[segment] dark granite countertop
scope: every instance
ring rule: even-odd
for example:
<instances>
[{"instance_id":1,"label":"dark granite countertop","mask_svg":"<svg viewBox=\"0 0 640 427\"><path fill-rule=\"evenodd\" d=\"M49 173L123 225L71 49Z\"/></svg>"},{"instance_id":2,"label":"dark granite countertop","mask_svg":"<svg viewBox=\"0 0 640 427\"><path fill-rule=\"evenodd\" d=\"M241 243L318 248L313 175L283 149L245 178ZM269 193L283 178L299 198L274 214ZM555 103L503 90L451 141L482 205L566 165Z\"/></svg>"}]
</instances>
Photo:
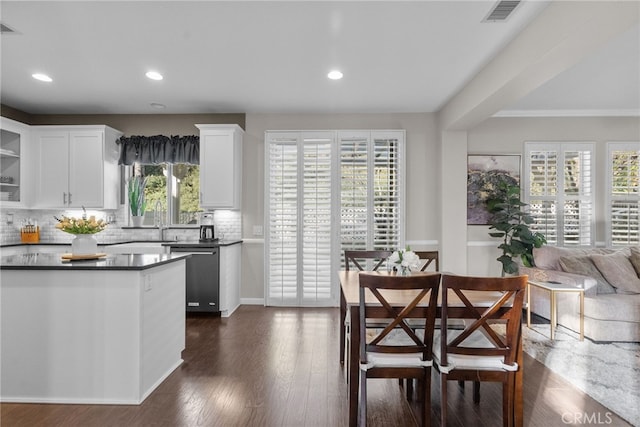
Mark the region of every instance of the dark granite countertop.
<instances>
[{"instance_id":1,"label":"dark granite countertop","mask_svg":"<svg viewBox=\"0 0 640 427\"><path fill-rule=\"evenodd\" d=\"M161 244L164 246L168 246L171 248L211 248L229 246L242 243L242 240L223 240L225 241L203 242L195 241L179 242L168 242Z\"/></svg>"},{"instance_id":2,"label":"dark granite countertop","mask_svg":"<svg viewBox=\"0 0 640 427\"><path fill-rule=\"evenodd\" d=\"M164 246L177 247L216 247L229 246L242 243L242 240L238 239L239 240L225 240L213 242L184 241L162 240L164 241L154 240L129 240L105 243L99 243L99 246L108 246L117 244L136 243L159 243ZM71 242L64 243L54 242L40 242L36 243L17 243L0 245L0 247L30 246L41 245L49 245L53 246L57 245L62 246L70 246Z\"/></svg>"},{"instance_id":3,"label":"dark granite countertop","mask_svg":"<svg viewBox=\"0 0 640 427\"><path fill-rule=\"evenodd\" d=\"M108 254L106 257L95 260L83 260L71 261L63 260L59 254L30 253L32 254L24 254L5 256L1 257L0 269L5 270L114 270L143 270L181 260L191 255L178 253L168 254Z\"/></svg>"}]
</instances>

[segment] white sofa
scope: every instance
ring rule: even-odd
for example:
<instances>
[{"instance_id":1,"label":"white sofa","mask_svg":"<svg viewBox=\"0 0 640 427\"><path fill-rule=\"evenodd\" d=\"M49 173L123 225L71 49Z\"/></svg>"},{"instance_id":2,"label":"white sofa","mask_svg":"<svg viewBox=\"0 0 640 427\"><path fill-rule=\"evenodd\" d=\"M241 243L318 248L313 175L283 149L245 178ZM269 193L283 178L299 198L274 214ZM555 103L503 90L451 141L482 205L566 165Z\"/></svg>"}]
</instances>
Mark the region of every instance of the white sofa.
<instances>
[{"instance_id":1,"label":"white sofa","mask_svg":"<svg viewBox=\"0 0 640 427\"><path fill-rule=\"evenodd\" d=\"M555 281L585 288L584 323L585 336L594 341L609 341L640 342L640 247L627 248L619 250L595 248L564 248L552 246L544 246L534 251L535 268L520 267L520 273L529 275L530 280L545 281ZM558 323L574 331L579 331L579 303L575 293L559 293L557 298L558 316ZM549 292L532 286L531 293L531 311L549 320Z\"/></svg>"}]
</instances>

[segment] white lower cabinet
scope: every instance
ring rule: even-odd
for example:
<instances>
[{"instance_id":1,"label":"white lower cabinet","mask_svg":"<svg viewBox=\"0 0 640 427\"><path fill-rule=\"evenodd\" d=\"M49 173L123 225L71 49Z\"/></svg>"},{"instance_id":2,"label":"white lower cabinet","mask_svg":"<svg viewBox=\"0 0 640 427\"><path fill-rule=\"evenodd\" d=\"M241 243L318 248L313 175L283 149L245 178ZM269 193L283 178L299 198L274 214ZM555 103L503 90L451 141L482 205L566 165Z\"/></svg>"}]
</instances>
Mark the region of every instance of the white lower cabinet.
<instances>
[{"instance_id":1,"label":"white lower cabinet","mask_svg":"<svg viewBox=\"0 0 640 427\"><path fill-rule=\"evenodd\" d=\"M220 305L221 317L228 317L239 307L240 303L241 264L241 256L242 244L235 244L233 245L220 247Z\"/></svg>"},{"instance_id":2,"label":"white lower cabinet","mask_svg":"<svg viewBox=\"0 0 640 427\"><path fill-rule=\"evenodd\" d=\"M32 132L35 148L35 161L36 178L34 208L93 208L114 209L118 208L119 190L118 148L115 142L122 133L107 126L33 126Z\"/></svg>"}]
</instances>

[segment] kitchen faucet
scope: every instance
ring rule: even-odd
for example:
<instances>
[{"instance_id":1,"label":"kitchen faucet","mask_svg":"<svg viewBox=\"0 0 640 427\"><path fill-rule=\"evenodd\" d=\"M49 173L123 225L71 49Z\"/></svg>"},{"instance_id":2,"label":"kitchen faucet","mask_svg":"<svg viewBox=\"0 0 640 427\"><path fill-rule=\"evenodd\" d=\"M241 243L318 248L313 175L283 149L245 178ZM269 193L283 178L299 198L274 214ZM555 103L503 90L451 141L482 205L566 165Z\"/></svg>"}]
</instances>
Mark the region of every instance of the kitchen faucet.
<instances>
[{"instance_id":1,"label":"kitchen faucet","mask_svg":"<svg viewBox=\"0 0 640 427\"><path fill-rule=\"evenodd\" d=\"M163 241L164 239L164 231L165 227L164 227L162 215L163 215L162 210L162 204L160 200L157 200L155 204L154 213L154 225L158 226L159 232L159 240Z\"/></svg>"}]
</instances>

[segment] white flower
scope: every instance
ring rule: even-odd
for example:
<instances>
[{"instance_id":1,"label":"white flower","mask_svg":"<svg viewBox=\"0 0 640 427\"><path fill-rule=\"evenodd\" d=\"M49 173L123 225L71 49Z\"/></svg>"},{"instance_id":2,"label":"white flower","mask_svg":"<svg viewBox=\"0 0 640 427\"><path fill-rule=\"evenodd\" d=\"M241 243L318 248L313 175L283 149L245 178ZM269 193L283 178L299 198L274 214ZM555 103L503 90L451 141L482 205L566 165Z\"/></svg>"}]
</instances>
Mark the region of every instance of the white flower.
<instances>
[{"instance_id":1,"label":"white flower","mask_svg":"<svg viewBox=\"0 0 640 427\"><path fill-rule=\"evenodd\" d=\"M410 251L406 251L405 253L404 251L402 265L409 268L411 270L417 270L419 267L419 258L414 252Z\"/></svg>"},{"instance_id":2,"label":"white flower","mask_svg":"<svg viewBox=\"0 0 640 427\"><path fill-rule=\"evenodd\" d=\"M397 251L394 251L388 259L388 263L408 268L410 270L418 270L420 266L420 261L418 256L413 252L407 249L401 249Z\"/></svg>"}]
</instances>

